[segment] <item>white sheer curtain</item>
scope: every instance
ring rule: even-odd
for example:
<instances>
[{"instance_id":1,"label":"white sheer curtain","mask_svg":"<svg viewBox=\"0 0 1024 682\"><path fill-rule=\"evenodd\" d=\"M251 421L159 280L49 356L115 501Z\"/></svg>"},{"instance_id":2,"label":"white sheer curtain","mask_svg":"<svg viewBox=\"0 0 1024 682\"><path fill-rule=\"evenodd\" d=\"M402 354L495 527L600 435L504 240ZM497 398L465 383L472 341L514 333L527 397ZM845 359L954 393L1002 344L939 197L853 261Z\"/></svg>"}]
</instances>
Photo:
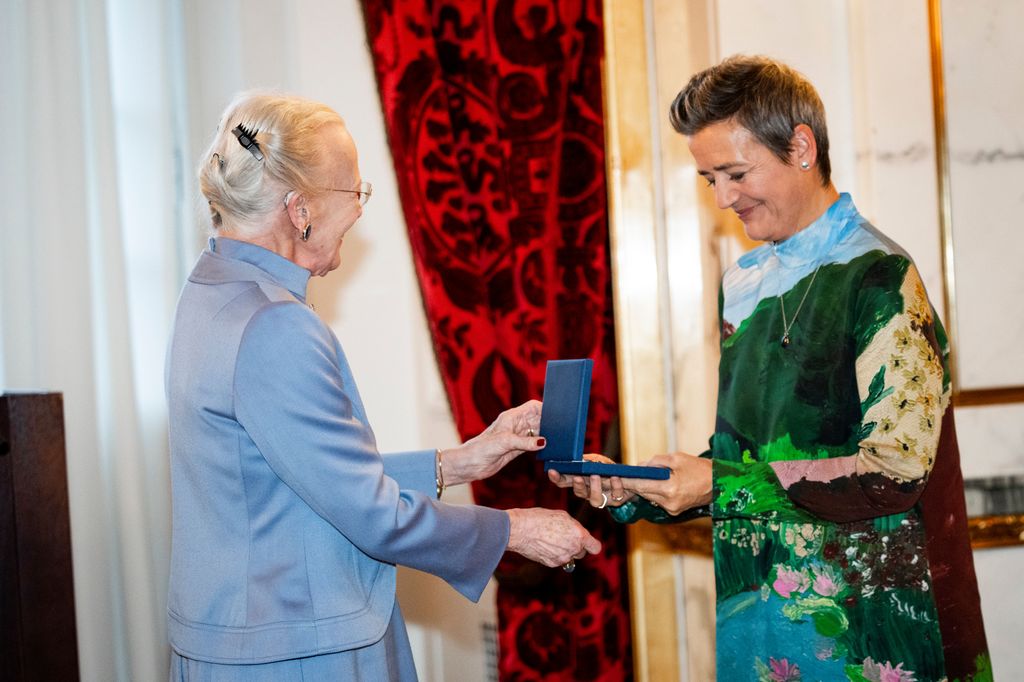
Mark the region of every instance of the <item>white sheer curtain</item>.
<instances>
[{"instance_id":1,"label":"white sheer curtain","mask_svg":"<svg viewBox=\"0 0 1024 682\"><path fill-rule=\"evenodd\" d=\"M0 6L0 119L5 125L5 148L0 157L0 323L2 330L0 386L4 390L42 390L63 392L64 402L80 669L84 680L157 680L166 678L165 601L169 527L169 498L161 366L170 313L184 267L193 257L180 235L189 234L182 165L185 131L174 111L184 107L175 34L180 13L174 2L133 3L127 0L4 1Z\"/></svg>"}]
</instances>

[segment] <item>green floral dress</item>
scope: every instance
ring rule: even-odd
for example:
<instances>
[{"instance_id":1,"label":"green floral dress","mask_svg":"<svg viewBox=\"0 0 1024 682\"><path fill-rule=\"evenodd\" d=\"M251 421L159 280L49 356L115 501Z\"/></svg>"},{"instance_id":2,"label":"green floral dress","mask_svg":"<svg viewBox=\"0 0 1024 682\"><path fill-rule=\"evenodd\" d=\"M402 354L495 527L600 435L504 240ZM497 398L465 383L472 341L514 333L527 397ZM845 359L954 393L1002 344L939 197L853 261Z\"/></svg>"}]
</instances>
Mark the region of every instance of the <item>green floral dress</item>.
<instances>
[{"instance_id":1,"label":"green floral dress","mask_svg":"<svg viewBox=\"0 0 1024 682\"><path fill-rule=\"evenodd\" d=\"M712 516L717 594L717 672L719 680L846 680L884 682L992 679L969 544L946 361L946 340L912 260L895 244L865 221L844 193L819 220L783 242L764 245L743 256L723 277L720 301L722 338L716 431L706 456L713 457L714 498L707 512ZM680 521L640 499L612 511L618 520Z\"/></svg>"}]
</instances>

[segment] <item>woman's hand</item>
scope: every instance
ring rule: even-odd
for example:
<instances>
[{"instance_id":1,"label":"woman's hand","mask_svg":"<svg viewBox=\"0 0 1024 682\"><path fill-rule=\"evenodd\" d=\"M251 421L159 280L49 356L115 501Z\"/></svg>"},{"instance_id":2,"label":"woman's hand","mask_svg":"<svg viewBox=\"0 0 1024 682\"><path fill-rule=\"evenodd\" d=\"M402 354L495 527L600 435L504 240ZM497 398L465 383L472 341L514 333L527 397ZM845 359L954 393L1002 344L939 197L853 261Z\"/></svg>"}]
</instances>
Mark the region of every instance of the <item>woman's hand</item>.
<instances>
[{"instance_id":1,"label":"woman's hand","mask_svg":"<svg viewBox=\"0 0 1024 682\"><path fill-rule=\"evenodd\" d=\"M484 479L498 472L510 461L525 451L534 451L542 449L545 443L543 438L538 437L542 402L531 400L521 405L502 412L486 430L458 447L444 450L441 454L445 484L449 486Z\"/></svg>"},{"instance_id":2,"label":"woman's hand","mask_svg":"<svg viewBox=\"0 0 1024 682\"><path fill-rule=\"evenodd\" d=\"M712 460L684 453L656 455L644 465L668 467L671 471L669 478L665 480L635 478L566 476L548 475L552 482L561 487L572 487L575 495L588 500L594 507L619 506L634 495L639 495L674 516L689 509L711 503L712 494ZM598 460L593 456L587 457L596 461L611 461L604 458Z\"/></svg>"},{"instance_id":3,"label":"woman's hand","mask_svg":"<svg viewBox=\"0 0 1024 682\"><path fill-rule=\"evenodd\" d=\"M627 488L673 515L677 515L683 511L711 503L712 496L712 460L680 452L680 453L658 455L649 460L645 465L668 467L672 472L667 480L643 479L629 479L625 484Z\"/></svg>"},{"instance_id":4,"label":"woman's hand","mask_svg":"<svg viewBox=\"0 0 1024 682\"><path fill-rule=\"evenodd\" d=\"M601 543L565 511L539 508L508 509L510 520L510 535L507 549L546 566L553 567L564 565L573 560L582 558L588 554L597 554L601 549Z\"/></svg>"},{"instance_id":5,"label":"woman's hand","mask_svg":"<svg viewBox=\"0 0 1024 682\"><path fill-rule=\"evenodd\" d=\"M595 475L588 476L572 475L565 475L553 470L548 470L548 476L550 481L559 487L566 488L571 487L577 497L588 499L592 505L598 508L609 506L617 507L623 504L634 496L633 492L626 490L621 478L616 476L606 477ZM614 463L610 458L599 454L585 454L584 459L597 462Z\"/></svg>"}]
</instances>

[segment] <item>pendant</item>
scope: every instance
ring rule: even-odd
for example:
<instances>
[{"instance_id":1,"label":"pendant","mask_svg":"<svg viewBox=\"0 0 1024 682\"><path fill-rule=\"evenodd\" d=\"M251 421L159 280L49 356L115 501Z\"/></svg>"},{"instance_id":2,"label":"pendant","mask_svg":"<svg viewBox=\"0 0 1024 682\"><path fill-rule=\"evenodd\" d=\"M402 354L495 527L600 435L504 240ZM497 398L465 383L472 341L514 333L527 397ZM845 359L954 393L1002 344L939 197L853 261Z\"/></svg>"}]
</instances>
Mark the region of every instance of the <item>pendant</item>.
<instances>
[{"instance_id":1,"label":"pendant","mask_svg":"<svg viewBox=\"0 0 1024 682\"><path fill-rule=\"evenodd\" d=\"M787 348L790 344L790 337L788 333L785 333L780 340L780 344L782 348Z\"/></svg>"}]
</instances>

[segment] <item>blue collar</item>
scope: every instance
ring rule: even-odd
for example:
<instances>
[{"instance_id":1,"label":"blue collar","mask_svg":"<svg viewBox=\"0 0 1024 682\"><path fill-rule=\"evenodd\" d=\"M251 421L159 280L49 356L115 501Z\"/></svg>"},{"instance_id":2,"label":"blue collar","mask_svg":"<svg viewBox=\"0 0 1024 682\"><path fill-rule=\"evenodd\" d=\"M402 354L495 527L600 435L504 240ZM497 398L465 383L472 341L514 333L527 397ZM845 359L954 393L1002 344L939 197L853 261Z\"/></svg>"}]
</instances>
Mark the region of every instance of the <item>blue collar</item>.
<instances>
[{"instance_id":1,"label":"blue collar","mask_svg":"<svg viewBox=\"0 0 1024 682\"><path fill-rule=\"evenodd\" d=\"M204 251L191 278L197 281L270 281L284 287L300 300L305 302L307 286L311 273L306 269L276 253L254 244L223 237L210 237L208 250Z\"/></svg>"}]
</instances>

